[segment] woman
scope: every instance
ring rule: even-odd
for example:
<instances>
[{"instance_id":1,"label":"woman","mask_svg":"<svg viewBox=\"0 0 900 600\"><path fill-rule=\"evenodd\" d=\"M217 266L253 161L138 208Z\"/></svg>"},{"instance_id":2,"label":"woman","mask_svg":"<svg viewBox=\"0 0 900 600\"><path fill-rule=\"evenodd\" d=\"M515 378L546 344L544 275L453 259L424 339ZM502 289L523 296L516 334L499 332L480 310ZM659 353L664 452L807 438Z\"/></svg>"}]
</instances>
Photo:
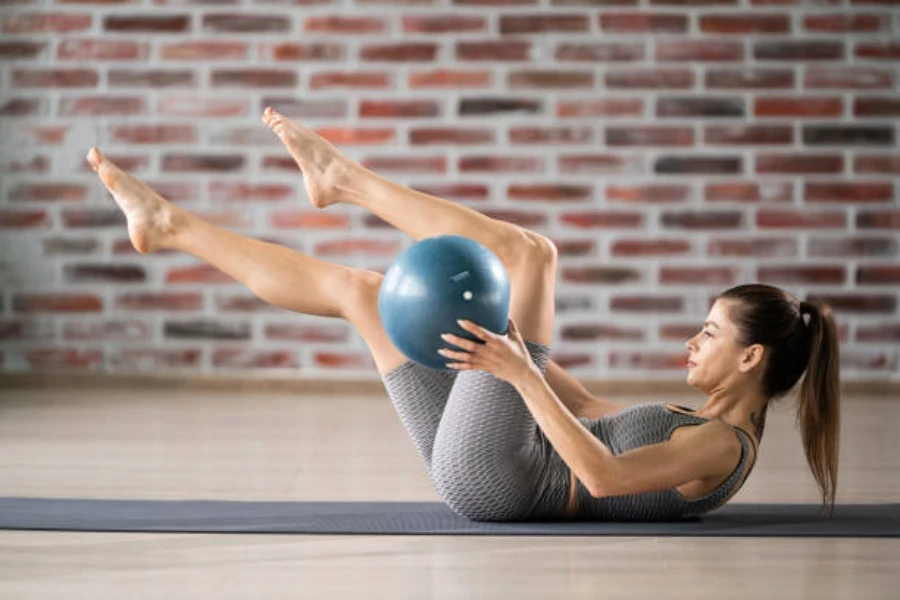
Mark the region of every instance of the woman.
<instances>
[{"instance_id":1,"label":"woman","mask_svg":"<svg viewBox=\"0 0 900 600\"><path fill-rule=\"evenodd\" d=\"M217 267L275 306L307 314L348 319L365 340L396 409L442 498L454 511L473 520L586 519L672 519L702 514L723 505L742 485L753 466L769 402L790 390L803 374L798 413L806 455L826 503L833 506L837 473L838 399L838 348L833 317L827 305L800 302L778 289L761 285L740 286L724 292L713 305L702 331L685 343L690 353L688 383L710 396L698 411L658 403L629 407L595 397L548 357L554 317L555 247L546 237L458 205L393 183L353 162L320 136L267 108L262 120L277 134L301 168L310 201L319 209L335 203L351 203L368 209L417 240L444 234L460 234L482 243L496 253L508 270L511 286L509 333L499 337L470 322L460 325L485 342L478 344L447 334L442 352L451 371L433 370L410 361L393 346L382 327L376 306L382 274L328 263L281 246L243 237L212 225L168 202L91 148L87 158L126 215L131 242L141 254L166 247L188 252Z\"/></svg>"}]
</instances>

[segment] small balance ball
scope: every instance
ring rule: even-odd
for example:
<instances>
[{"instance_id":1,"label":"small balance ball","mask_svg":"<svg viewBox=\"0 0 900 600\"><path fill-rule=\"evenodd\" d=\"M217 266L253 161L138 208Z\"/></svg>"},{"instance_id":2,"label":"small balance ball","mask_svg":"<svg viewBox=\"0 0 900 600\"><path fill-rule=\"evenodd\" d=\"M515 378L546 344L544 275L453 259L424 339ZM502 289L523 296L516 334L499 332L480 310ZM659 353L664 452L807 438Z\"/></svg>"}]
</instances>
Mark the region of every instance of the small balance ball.
<instances>
[{"instance_id":1,"label":"small balance ball","mask_svg":"<svg viewBox=\"0 0 900 600\"><path fill-rule=\"evenodd\" d=\"M492 332L505 335L508 327L510 287L507 271L497 256L483 245L463 236L446 235L420 240L400 254L386 272L379 291L378 306L381 321L390 340L410 360L434 369L452 370L444 365L453 360L437 353L441 347L455 348L439 336L446 332L478 342L473 335L460 327L456 321L460 319L471 321Z\"/></svg>"}]
</instances>

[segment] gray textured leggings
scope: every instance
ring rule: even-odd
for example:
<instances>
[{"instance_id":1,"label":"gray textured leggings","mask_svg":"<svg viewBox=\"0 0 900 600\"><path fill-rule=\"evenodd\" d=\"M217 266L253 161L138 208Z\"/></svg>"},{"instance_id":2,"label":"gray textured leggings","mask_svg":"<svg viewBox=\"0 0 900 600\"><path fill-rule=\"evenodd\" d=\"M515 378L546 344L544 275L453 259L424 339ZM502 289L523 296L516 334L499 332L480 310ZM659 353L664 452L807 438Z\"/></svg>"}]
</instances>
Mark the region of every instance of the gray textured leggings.
<instances>
[{"instance_id":1,"label":"gray textured leggings","mask_svg":"<svg viewBox=\"0 0 900 600\"><path fill-rule=\"evenodd\" d=\"M569 470L539 428L523 400L513 386L484 371L444 371L433 369L408 361L385 375L383 379L387 391L404 425L424 462L439 495L454 512L475 521L506 521L562 518L568 494ZM525 341L533 362L544 372L549 359L549 346Z\"/></svg>"}]
</instances>

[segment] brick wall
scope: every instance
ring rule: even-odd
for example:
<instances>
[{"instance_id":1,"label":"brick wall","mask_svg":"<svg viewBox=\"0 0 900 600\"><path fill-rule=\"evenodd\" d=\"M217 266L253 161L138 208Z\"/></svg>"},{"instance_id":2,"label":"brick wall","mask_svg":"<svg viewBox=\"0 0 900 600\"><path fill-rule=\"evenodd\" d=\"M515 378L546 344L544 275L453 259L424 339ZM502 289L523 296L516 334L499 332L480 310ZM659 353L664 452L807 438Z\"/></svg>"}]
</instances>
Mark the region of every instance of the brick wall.
<instances>
[{"instance_id":1,"label":"brick wall","mask_svg":"<svg viewBox=\"0 0 900 600\"><path fill-rule=\"evenodd\" d=\"M898 231L900 3L895 0L479 0L239 1L4 0L0 6L0 130L3 136L0 163L0 370L70 368L94 371L244 372L320 377L376 376L362 341L345 322L303 316L264 306L238 284L186 254L135 255L118 212L82 159L93 143L172 200L232 230L274 241L338 263L383 270L409 240L374 217L342 206L318 213L308 204L295 164L258 118L266 104L322 131L352 157L397 182L438 194L546 234L557 242L561 255L554 357L582 377L682 378L683 341L696 330L716 292L740 282L762 281L832 303L840 319L845 379L897 379L900 341Z\"/></svg>"}]
</instances>

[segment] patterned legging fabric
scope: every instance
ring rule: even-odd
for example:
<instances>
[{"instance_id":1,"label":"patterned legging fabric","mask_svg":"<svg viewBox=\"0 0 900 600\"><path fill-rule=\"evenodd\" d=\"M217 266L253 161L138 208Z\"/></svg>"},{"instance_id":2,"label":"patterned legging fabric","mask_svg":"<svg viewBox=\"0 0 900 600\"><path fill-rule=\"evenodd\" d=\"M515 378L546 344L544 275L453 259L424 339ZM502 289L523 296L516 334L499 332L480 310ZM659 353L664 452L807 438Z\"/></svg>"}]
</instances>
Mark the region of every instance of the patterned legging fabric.
<instances>
[{"instance_id":1,"label":"patterned legging fabric","mask_svg":"<svg viewBox=\"0 0 900 600\"><path fill-rule=\"evenodd\" d=\"M520 395L512 385L484 371L445 371L433 369L408 361L385 375L383 379L387 391L429 474L438 493L451 510L474 521L513 521L562 518L569 487L569 470L539 428ZM549 346L525 341L533 362L544 374L549 358Z\"/></svg>"}]
</instances>

